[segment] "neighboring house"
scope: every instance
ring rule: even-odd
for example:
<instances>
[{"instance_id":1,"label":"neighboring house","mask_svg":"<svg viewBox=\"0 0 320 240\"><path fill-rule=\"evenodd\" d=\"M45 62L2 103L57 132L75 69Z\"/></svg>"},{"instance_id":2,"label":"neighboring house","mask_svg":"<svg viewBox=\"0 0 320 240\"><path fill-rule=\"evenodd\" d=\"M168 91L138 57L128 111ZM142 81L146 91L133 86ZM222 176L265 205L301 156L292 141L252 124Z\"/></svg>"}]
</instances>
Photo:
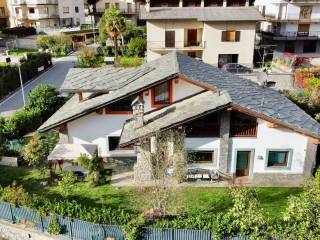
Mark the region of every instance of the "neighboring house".
<instances>
[{"instance_id":1,"label":"neighboring house","mask_svg":"<svg viewBox=\"0 0 320 240\"><path fill-rule=\"evenodd\" d=\"M118 8L123 16L129 21L136 24L138 20L139 10L139 6L141 5L137 4L134 0L101 0L96 3L96 12L100 17L110 5L112 5Z\"/></svg>"},{"instance_id":2,"label":"neighboring house","mask_svg":"<svg viewBox=\"0 0 320 240\"><path fill-rule=\"evenodd\" d=\"M157 132L179 127L186 130L185 147L190 152L196 152L200 160L188 166L218 171L231 176L243 177L258 184L297 184L310 174L316 163L316 154L320 136L320 124L280 93L192 58L175 52L170 53L134 69L111 68L85 69L70 69L61 91L76 93L70 100L39 128L40 132L56 128L61 132L60 143L79 144L97 144L100 157L120 157L137 156L133 146L141 137L151 137ZM140 180L148 179L150 175L143 166L144 158L139 153L135 167L135 177ZM138 96L139 104L143 103L139 111L134 112L134 119L131 104Z\"/></svg>"},{"instance_id":3,"label":"neighboring house","mask_svg":"<svg viewBox=\"0 0 320 240\"><path fill-rule=\"evenodd\" d=\"M0 0L0 29L7 27L9 24L9 13L6 0Z\"/></svg>"},{"instance_id":4,"label":"neighboring house","mask_svg":"<svg viewBox=\"0 0 320 240\"><path fill-rule=\"evenodd\" d=\"M175 50L188 56L201 59L205 62L220 67L227 63L239 63L252 68L255 43L255 31L257 21L263 20L262 16L253 5L253 1L233 0L190 0L160 1L152 0L146 3L145 8L141 8L140 18L147 21L147 57L148 61L153 60L170 51Z\"/></svg>"},{"instance_id":5,"label":"neighboring house","mask_svg":"<svg viewBox=\"0 0 320 240\"><path fill-rule=\"evenodd\" d=\"M298 1L300 0L284 1L280 0L271 2L267 0L255 0L255 5L266 19L265 21L261 22L260 29L262 40L262 44L267 45L275 45L275 49L282 52L303 53L318 53L320 50L320 27L319 23L320 19L320 1Z\"/></svg>"},{"instance_id":6,"label":"neighboring house","mask_svg":"<svg viewBox=\"0 0 320 240\"><path fill-rule=\"evenodd\" d=\"M8 0L8 5L10 13L10 23L11 27L20 26L32 26L38 28L61 27L72 26L76 26L84 23L85 16L84 15L84 0Z\"/></svg>"}]
</instances>

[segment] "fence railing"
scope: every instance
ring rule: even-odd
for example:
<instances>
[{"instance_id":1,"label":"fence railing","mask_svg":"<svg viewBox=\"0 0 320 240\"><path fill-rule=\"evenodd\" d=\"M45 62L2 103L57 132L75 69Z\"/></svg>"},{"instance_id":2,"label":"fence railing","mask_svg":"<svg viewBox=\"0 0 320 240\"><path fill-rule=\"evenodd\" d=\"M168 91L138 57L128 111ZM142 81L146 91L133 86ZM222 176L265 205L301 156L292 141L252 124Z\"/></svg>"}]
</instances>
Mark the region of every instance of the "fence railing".
<instances>
[{"instance_id":1,"label":"fence railing","mask_svg":"<svg viewBox=\"0 0 320 240\"><path fill-rule=\"evenodd\" d=\"M147 47L150 49L158 49L171 48L175 48L179 49L186 48L186 49L191 48L197 48L201 49L205 48L205 41L148 41L147 43Z\"/></svg>"}]
</instances>

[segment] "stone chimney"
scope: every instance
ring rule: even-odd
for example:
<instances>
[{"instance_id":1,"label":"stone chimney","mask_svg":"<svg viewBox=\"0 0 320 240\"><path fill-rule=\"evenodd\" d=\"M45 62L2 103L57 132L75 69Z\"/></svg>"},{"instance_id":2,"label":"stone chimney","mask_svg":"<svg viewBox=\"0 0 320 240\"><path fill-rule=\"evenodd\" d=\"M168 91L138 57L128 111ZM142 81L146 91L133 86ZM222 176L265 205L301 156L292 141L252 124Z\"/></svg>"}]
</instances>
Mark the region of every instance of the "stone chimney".
<instances>
[{"instance_id":1,"label":"stone chimney","mask_svg":"<svg viewBox=\"0 0 320 240\"><path fill-rule=\"evenodd\" d=\"M150 0L146 0L145 8L146 12L150 12Z\"/></svg>"},{"instance_id":2,"label":"stone chimney","mask_svg":"<svg viewBox=\"0 0 320 240\"><path fill-rule=\"evenodd\" d=\"M144 124L144 101L138 96L131 104L133 112L133 118L135 122L135 128L139 128L143 126Z\"/></svg>"}]
</instances>

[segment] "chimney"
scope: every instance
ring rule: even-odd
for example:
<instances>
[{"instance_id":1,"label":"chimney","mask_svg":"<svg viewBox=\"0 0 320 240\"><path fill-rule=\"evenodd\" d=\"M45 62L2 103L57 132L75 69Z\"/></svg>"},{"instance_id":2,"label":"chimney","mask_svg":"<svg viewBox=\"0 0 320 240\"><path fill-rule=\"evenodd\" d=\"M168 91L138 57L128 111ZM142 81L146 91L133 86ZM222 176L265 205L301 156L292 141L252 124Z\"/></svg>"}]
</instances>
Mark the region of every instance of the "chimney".
<instances>
[{"instance_id":1,"label":"chimney","mask_svg":"<svg viewBox=\"0 0 320 240\"><path fill-rule=\"evenodd\" d=\"M146 0L145 8L146 12L150 12L150 0Z\"/></svg>"},{"instance_id":2,"label":"chimney","mask_svg":"<svg viewBox=\"0 0 320 240\"><path fill-rule=\"evenodd\" d=\"M144 124L144 101L138 96L131 104L133 112L133 116L135 128L139 128L143 126Z\"/></svg>"}]
</instances>

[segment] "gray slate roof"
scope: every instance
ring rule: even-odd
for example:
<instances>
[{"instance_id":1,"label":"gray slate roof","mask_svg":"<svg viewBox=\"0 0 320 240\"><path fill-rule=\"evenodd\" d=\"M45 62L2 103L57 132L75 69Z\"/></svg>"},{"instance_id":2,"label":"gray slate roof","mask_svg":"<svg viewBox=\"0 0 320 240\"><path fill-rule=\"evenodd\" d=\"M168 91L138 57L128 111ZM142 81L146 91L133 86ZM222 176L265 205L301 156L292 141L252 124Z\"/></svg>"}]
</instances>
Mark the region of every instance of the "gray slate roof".
<instances>
[{"instance_id":1,"label":"gray slate roof","mask_svg":"<svg viewBox=\"0 0 320 240\"><path fill-rule=\"evenodd\" d=\"M139 92L161 82L176 76L182 76L186 78L206 85L211 88L221 91L225 91L229 94L232 104L244 108L273 120L278 123L315 137L320 138L320 124L279 92L259 85L247 79L244 79L231 73L224 71L213 66L181 54L175 52L171 52L164 56L148 63L139 68L143 68L150 67L152 70L141 77L119 89L107 94L102 95L79 103L76 96L72 98L39 128L40 132L47 130L93 111L98 108L106 105L117 100Z\"/></svg>"},{"instance_id":2,"label":"gray slate roof","mask_svg":"<svg viewBox=\"0 0 320 240\"><path fill-rule=\"evenodd\" d=\"M157 131L162 130L170 126L174 126L182 123L188 120L199 116L200 115L214 111L215 111L231 103L231 99L227 92L215 93L211 91L206 91L208 92L201 93L191 98L188 98L182 101L168 106L159 110L155 111L149 113L144 115L144 126L139 128L135 128L134 121L128 121L124 126L121 136L120 141L120 145L124 144L128 144L137 139L143 136L149 135Z\"/></svg>"},{"instance_id":3,"label":"gray slate roof","mask_svg":"<svg viewBox=\"0 0 320 240\"><path fill-rule=\"evenodd\" d=\"M150 20L173 19L195 19L199 21L259 21L264 19L257 9L254 7L203 7L205 8L197 7L184 7L180 8L178 7L174 7L170 8L166 7L167 8L151 8L150 12L146 12L144 8L141 9L140 16L141 19Z\"/></svg>"},{"instance_id":4,"label":"gray slate roof","mask_svg":"<svg viewBox=\"0 0 320 240\"><path fill-rule=\"evenodd\" d=\"M74 68L70 69L61 87L61 91L70 92L75 92L84 91L88 92L103 91L112 91L123 87L131 82L136 80L152 70L153 69L147 66L143 68L130 68L132 69L124 68L116 68L112 66L100 68Z\"/></svg>"}]
</instances>

